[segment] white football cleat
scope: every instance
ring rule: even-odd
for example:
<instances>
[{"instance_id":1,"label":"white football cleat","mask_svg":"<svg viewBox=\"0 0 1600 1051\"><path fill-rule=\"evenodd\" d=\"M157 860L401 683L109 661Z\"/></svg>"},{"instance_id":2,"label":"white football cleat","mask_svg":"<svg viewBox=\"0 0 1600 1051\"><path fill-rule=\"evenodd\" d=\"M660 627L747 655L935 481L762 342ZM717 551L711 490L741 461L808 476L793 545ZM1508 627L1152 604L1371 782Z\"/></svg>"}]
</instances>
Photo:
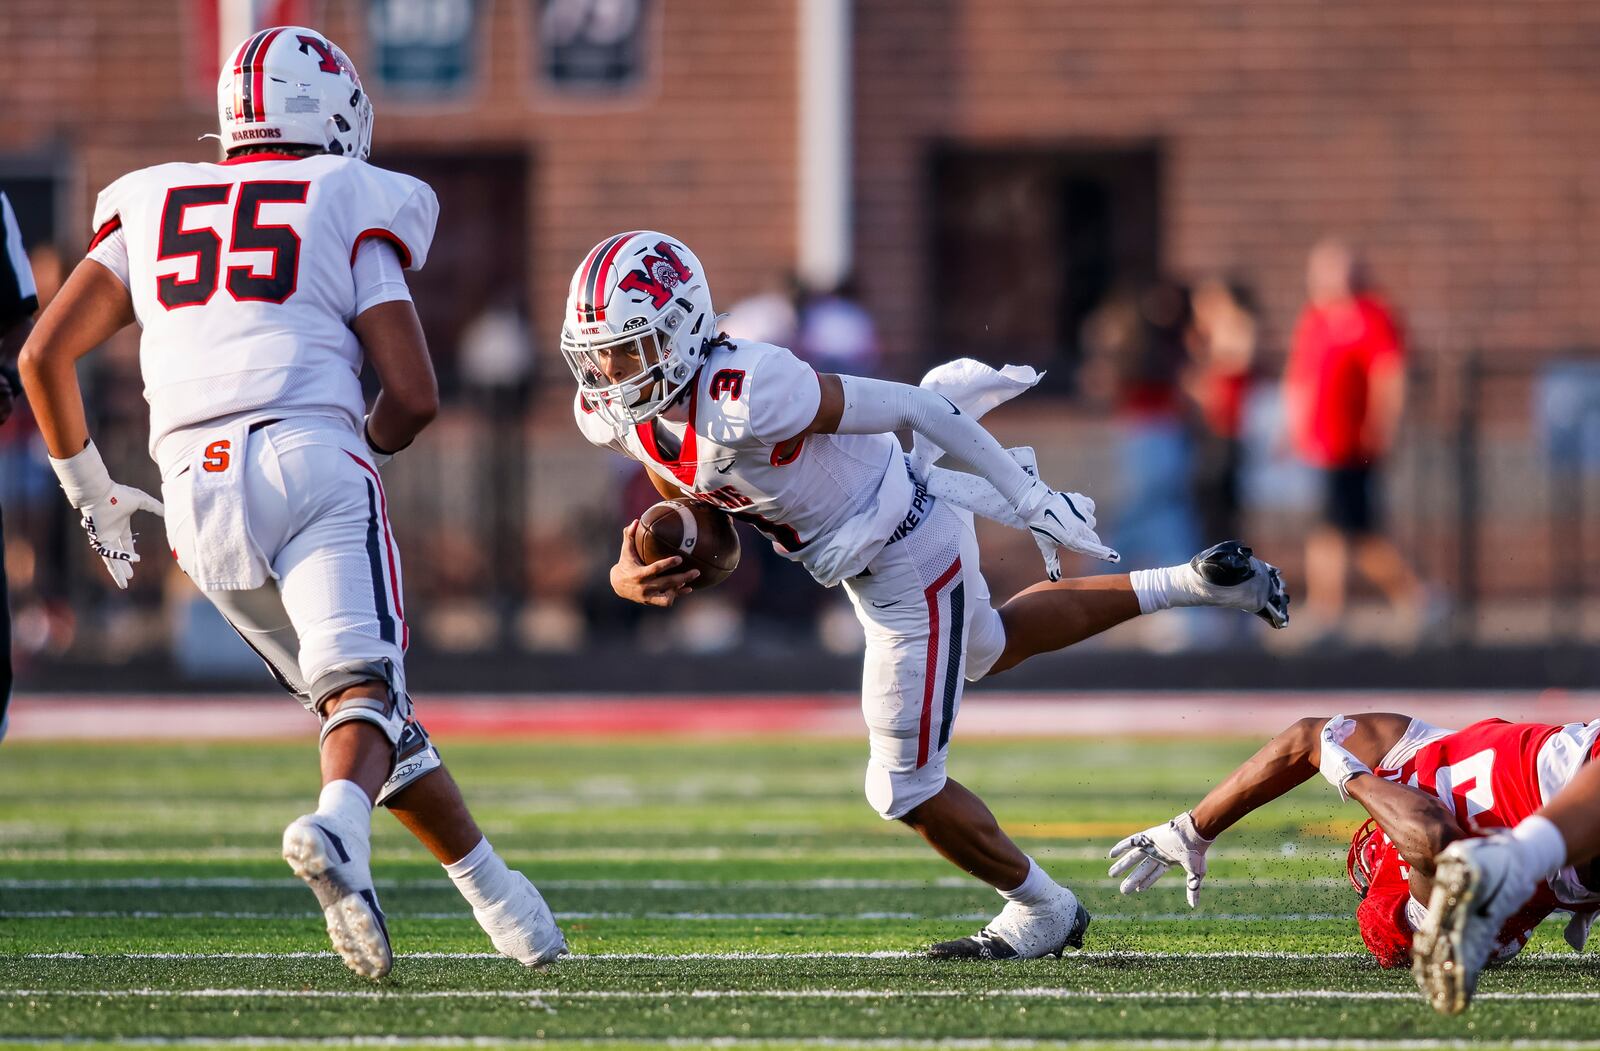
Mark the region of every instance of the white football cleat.
<instances>
[{"instance_id":1,"label":"white football cleat","mask_svg":"<svg viewBox=\"0 0 1600 1051\"><path fill-rule=\"evenodd\" d=\"M1504 925L1536 892L1540 879L1524 861L1521 846L1507 834L1458 841L1439 854L1426 920L1413 941L1413 974L1422 993L1437 1012L1449 1015L1459 1014L1469 1006L1479 976L1496 945Z\"/></svg>"},{"instance_id":2,"label":"white football cleat","mask_svg":"<svg viewBox=\"0 0 1600 1051\"><path fill-rule=\"evenodd\" d=\"M1052 955L1060 957L1066 947L1081 948L1091 917L1069 889L1063 888L1061 894L1044 905L1032 907L1009 901L1000 914L975 935L935 944L926 952L929 957L937 959L1031 959Z\"/></svg>"},{"instance_id":3,"label":"white football cleat","mask_svg":"<svg viewBox=\"0 0 1600 1051\"><path fill-rule=\"evenodd\" d=\"M1201 605L1238 609L1255 614L1276 629L1285 628L1289 621L1290 597L1278 568L1253 556L1252 549L1238 541L1223 541L1199 553L1188 563L1189 579L1181 582L1183 589L1201 600Z\"/></svg>"},{"instance_id":4,"label":"white football cleat","mask_svg":"<svg viewBox=\"0 0 1600 1051\"><path fill-rule=\"evenodd\" d=\"M305 814L289 825L283 835L283 856L296 876L308 885L321 904L332 946L351 971L373 980L385 977L393 966L393 954L384 916L376 897L370 872L368 834L365 830L343 827L324 814Z\"/></svg>"},{"instance_id":5,"label":"white football cleat","mask_svg":"<svg viewBox=\"0 0 1600 1051\"><path fill-rule=\"evenodd\" d=\"M563 934L541 894L522 873L513 870L510 875L516 887L506 899L484 908L473 908L473 914L499 952L529 967L544 967L568 952Z\"/></svg>"}]
</instances>

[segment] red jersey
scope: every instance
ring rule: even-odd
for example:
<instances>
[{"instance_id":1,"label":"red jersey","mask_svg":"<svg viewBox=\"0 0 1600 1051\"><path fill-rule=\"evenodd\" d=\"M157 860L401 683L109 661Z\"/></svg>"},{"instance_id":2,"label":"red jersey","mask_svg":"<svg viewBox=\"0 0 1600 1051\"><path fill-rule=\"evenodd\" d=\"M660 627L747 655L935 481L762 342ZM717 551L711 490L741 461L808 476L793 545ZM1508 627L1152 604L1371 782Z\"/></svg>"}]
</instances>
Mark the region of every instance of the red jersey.
<instances>
[{"instance_id":1,"label":"red jersey","mask_svg":"<svg viewBox=\"0 0 1600 1051\"><path fill-rule=\"evenodd\" d=\"M1403 353L1399 328L1387 308L1375 298L1364 296L1336 307L1308 306L1295 327L1285 380L1305 409L1290 421L1297 450L1310 464L1325 468L1360 466L1384 451L1363 447L1372 375L1381 367L1398 365Z\"/></svg>"},{"instance_id":2,"label":"red jersey","mask_svg":"<svg viewBox=\"0 0 1600 1051\"><path fill-rule=\"evenodd\" d=\"M1562 726L1489 719L1452 733L1414 720L1405 735L1373 773L1418 788L1438 798L1453 811L1461 828L1474 837L1512 826L1538 811L1594 753L1600 736L1600 722ZM1411 937L1425 907L1412 899L1409 886L1410 870L1386 836L1379 830L1368 876L1370 886L1356 913L1363 941L1383 967L1409 964ZM1552 884L1542 883L1532 900L1503 927L1493 958L1504 959L1519 953L1539 923L1558 907L1592 912L1600 901L1565 871Z\"/></svg>"}]
</instances>

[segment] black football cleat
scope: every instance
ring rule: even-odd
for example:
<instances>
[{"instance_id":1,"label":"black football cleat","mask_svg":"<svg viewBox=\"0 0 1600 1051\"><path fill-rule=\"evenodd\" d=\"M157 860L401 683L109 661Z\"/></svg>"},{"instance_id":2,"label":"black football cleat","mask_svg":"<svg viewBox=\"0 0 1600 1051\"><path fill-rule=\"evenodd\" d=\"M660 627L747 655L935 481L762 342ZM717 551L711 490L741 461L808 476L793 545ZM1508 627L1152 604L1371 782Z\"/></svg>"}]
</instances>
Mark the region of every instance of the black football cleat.
<instances>
[{"instance_id":1,"label":"black football cleat","mask_svg":"<svg viewBox=\"0 0 1600 1051\"><path fill-rule=\"evenodd\" d=\"M1278 568L1254 557L1251 548L1236 539L1216 544L1194 556L1189 565L1204 583L1207 597L1213 605L1242 609L1255 614L1277 630L1286 627L1289 621L1290 596Z\"/></svg>"}]
</instances>

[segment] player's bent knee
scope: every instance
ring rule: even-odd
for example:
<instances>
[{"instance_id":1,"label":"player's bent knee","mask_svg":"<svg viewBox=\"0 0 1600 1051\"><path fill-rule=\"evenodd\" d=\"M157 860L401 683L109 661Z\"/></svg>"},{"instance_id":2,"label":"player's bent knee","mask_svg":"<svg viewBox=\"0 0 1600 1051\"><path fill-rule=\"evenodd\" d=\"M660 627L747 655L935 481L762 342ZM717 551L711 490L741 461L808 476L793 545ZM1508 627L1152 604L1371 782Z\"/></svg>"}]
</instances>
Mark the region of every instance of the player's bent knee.
<instances>
[{"instance_id":1,"label":"player's bent knee","mask_svg":"<svg viewBox=\"0 0 1600 1051\"><path fill-rule=\"evenodd\" d=\"M868 803L886 820L901 820L916 808L942 791L947 781L944 757L940 755L919 768L903 771L890 770L874 759L868 762L865 780L865 792Z\"/></svg>"}]
</instances>

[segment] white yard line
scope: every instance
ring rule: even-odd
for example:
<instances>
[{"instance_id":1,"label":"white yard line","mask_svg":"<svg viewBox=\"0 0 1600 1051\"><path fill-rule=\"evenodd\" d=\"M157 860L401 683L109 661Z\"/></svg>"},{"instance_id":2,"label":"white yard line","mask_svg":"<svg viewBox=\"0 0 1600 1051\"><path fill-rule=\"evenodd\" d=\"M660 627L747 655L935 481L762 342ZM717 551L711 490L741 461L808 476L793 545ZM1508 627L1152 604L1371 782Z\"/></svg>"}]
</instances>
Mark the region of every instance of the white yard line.
<instances>
[{"instance_id":1,"label":"white yard line","mask_svg":"<svg viewBox=\"0 0 1600 1051\"><path fill-rule=\"evenodd\" d=\"M582 879L538 880L541 890L597 890L745 892L802 890L807 891L982 889L974 880L958 877L941 877L929 880L836 878L786 880ZM25 890L29 891L107 889L300 889L304 884L295 878L217 877L168 878L140 877L99 879L0 879L0 890ZM1206 887L1347 886L1343 877L1224 877L1206 879ZM376 888L454 889L450 880L430 879L375 880ZM1069 880L1075 886L1118 887L1120 879L1099 878Z\"/></svg>"},{"instance_id":2,"label":"white yard line","mask_svg":"<svg viewBox=\"0 0 1600 1051\"><path fill-rule=\"evenodd\" d=\"M632 912L604 911L573 911L556 909L559 920L608 921L637 920L714 922L733 921L782 921L786 922L912 920L936 922L987 922L993 913L930 914L921 912L863 911L850 913L654 911ZM299 920L320 915L310 909L298 912L114 910L100 911L62 910L0 911L0 920L96 919L169 920L213 919L247 921ZM1230 922L1284 922L1349 920L1351 913L1110 913L1096 913L1092 915L1097 922L1153 922L1157 923ZM463 920L471 915L465 906L460 911L410 912L385 909L386 917L417 920Z\"/></svg>"},{"instance_id":3,"label":"white yard line","mask_svg":"<svg viewBox=\"0 0 1600 1051\"><path fill-rule=\"evenodd\" d=\"M571 962L638 961L745 961L756 960L793 961L836 959L921 959L921 952L881 950L877 951L826 951L787 953L733 951L725 952L663 953L632 952L576 954L563 959ZM1168 961L1226 959L1304 961L1369 960L1367 952L1311 952L1263 950L1075 952L1067 955L1066 960L1107 961L1137 960ZM141 960L223 960L336 959L329 951L291 951L287 952L162 952L94 953L60 952L19 954L10 958L100 961ZM423 952L396 953L398 959L419 960L501 960L500 954L487 952ZM1592 962L1580 955L1567 952L1526 952L1519 955L1519 961L1590 966Z\"/></svg>"},{"instance_id":4,"label":"white yard line","mask_svg":"<svg viewBox=\"0 0 1600 1051\"><path fill-rule=\"evenodd\" d=\"M0 861L44 863L115 862L186 865L199 861L282 863L275 850L269 847L198 847L170 850L153 850L146 848L11 847L0 848ZM795 861L796 848L788 846L765 847L558 848L525 853L509 852L509 862L531 866L540 862L654 862ZM842 861L862 862L927 861L929 850L919 847L832 848L821 846L805 848L806 859L815 862ZM1222 848L1209 853L1208 860L1227 860L1283 862L1287 858L1344 864L1346 849L1300 849L1290 853L1273 849ZM1107 861L1104 846L1044 846L1031 850L1037 860ZM383 860L420 862L433 860L418 849L387 850Z\"/></svg>"},{"instance_id":5,"label":"white yard line","mask_svg":"<svg viewBox=\"0 0 1600 1051\"><path fill-rule=\"evenodd\" d=\"M409 1000L617 1001L794 1000L962 999L976 1001L1006 999L1106 1002L1137 1001L1336 1001L1421 1002L1416 991L1317 989L1281 990L1228 989L1212 990L1081 990L1050 987L1027 987L1010 989L928 988L907 989L875 988L632 990L563 990L552 988L516 990L328 990L229 988L175 989L0 989L0 998L178 999L183 1000L259 998L388 1001ZM1512 1002L1600 1002L1600 990L1544 992L1482 992L1474 998L1479 1001Z\"/></svg>"}]
</instances>

